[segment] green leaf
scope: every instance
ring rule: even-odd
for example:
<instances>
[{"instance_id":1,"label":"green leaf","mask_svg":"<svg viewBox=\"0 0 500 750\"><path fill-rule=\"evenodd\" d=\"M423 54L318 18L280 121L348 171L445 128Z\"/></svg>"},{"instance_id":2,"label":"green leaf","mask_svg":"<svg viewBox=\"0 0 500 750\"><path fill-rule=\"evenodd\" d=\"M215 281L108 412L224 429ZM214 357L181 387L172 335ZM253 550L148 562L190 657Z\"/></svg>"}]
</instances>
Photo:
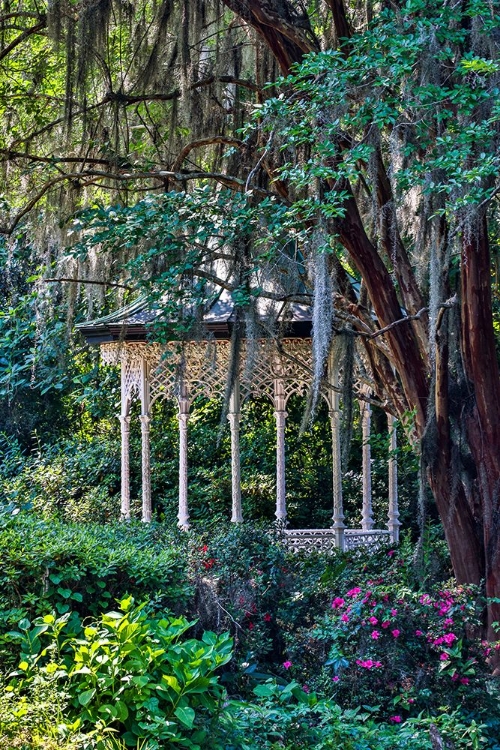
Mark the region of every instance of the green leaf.
<instances>
[{"instance_id":1,"label":"green leaf","mask_svg":"<svg viewBox=\"0 0 500 750\"><path fill-rule=\"evenodd\" d=\"M187 728L192 729L194 723L195 717L195 712L192 708L188 707L177 707L174 713L175 715Z\"/></svg>"},{"instance_id":2,"label":"green leaf","mask_svg":"<svg viewBox=\"0 0 500 750\"><path fill-rule=\"evenodd\" d=\"M78 702L83 706L87 706L96 694L96 690L95 689L91 689L83 692L78 696Z\"/></svg>"}]
</instances>

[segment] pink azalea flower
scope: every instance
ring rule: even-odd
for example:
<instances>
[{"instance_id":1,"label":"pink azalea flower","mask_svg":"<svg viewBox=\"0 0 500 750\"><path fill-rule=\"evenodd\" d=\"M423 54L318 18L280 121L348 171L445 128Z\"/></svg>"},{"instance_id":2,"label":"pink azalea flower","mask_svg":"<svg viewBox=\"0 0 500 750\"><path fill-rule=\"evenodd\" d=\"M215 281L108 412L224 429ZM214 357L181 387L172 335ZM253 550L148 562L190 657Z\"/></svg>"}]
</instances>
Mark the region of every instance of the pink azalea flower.
<instances>
[{"instance_id":1,"label":"pink azalea flower","mask_svg":"<svg viewBox=\"0 0 500 750\"><path fill-rule=\"evenodd\" d=\"M402 722L402 717L399 715L395 715L390 717L390 721L391 721L394 723L398 723L398 724Z\"/></svg>"},{"instance_id":2,"label":"pink azalea flower","mask_svg":"<svg viewBox=\"0 0 500 750\"><path fill-rule=\"evenodd\" d=\"M379 631L375 630L371 633L371 638L375 640L377 640L380 636L380 635Z\"/></svg>"},{"instance_id":3,"label":"pink azalea flower","mask_svg":"<svg viewBox=\"0 0 500 750\"><path fill-rule=\"evenodd\" d=\"M441 653L440 658L441 661L445 661L449 659L449 654L445 653L447 652L442 652L444 653Z\"/></svg>"},{"instance_id":4,"label":"pink azalea flower","mask_svg":"<svg viewBox=\"0 0 500 750\"><path fill-rule=\"evenodd\" d=\"M467 685L469 684L469 680L467 677L463 677L459 679L461 684Z\"/></svg>"},{"instance_id":5,"label":"pink azalea flower","mask_svg":"<svg viewBox=\"0 0 500 750\"><path fill-rule=\"evenodd\" d=\"M354 597L361 593L361 588L357 587L355 587L347 592L346 596L353 597Z\"/></svg>"},{"instance_id":6,"label":"pink azalea flower","mask_svg":"<svg viewBox=\"0 0 500 750\"><path fill-rule=\"evenodd\" d=\"M395 554L395 550L390 550L387 552L387 556L389 557L391 557Z\"/></svg>"},{"instance_id":7,"label":"pink azalea flower","mask_svg":"<svg viewBox=\"0 0 500 750\"><path fill-rule=\"evenodd\" d=\"M283 663L283 667L287 670L292 666L292 662L287 660Z\"/></svg>"},{"instance_id":8,"label":"pink azalea flower","mask_svg":"<svg viewBox=\"0 0 500 750\"><path fill-rule=\"evenodd\" d=\"M332 679L333 682L338 682L340 678L338 677L340 676L335 675Z\"/></svg>"},{"instance_id":9,"label":"pink azalea flower","mask_svg":"<svg viewBox=\"0 0 500 750\"><path fill-rule=\"evenodd\" d=\"M424 594L419 598L419 602L424 605L429 605L431 601L430 598L428 594Z\"/></svg>"},{"instance_id":10,"label":"pink azalea flower","mask_svg":"<svg viewBox=\"0 0 500 750\"><path fill-rule=\"evenodd\" d=\"M349 618L347 614L344 613L343 615L342 613L341 620L344 622L349 622Z\"/></svg>"},{"instance_id":11,"label":"pink azalea flower","mask_svg":"<svg viewBox=\"0 0 500 750\"><path fill-rule=\"evenodd\" d=\"M457 672L454 672L451 678L453 682L454 681L458 681L459 677L459 676Z\"/></svg>"},{"instance_id":12,"label":"pink azalea flower","mask_svg":"<svg viewBox=\"0 0 500 750\"><path fill-rule=\"evenodd\" d=\"M369 621L370 624L375 625L379 622L378 621L377 617L373 616L371 616L368 621Z\"/></svg>"},{"instance_id":13,"label":"pink azalea flower","mask_svg":"<svg viewBox=\"0 0 500 750\"><path fill-rule=\"evenodd\" d=\"M391 633L394 638L398 638L400 634L400 630L396 629L395 629L391 631Z\"/></svg>"},{"instance_id":14,"label":"pink azalea flower","mask_svg":"<svg viewBox=\"0 0 500 750\"><path fill-rule=\"evenodd\" d=\"M452 618L447 618L446 620L445 618L444 625L445 627L449 627L453 626L454 622Z\"/></svg>"},{"instance_id":15,"label":"pink azalea flower","mask_svg":"<svg viewBox=\"0 0 500 750\"><path fill-rule=\"evenodd\" d=\"M391 609L391 614L394 618L397 614L399 612L395 609Z\"/></svg>"},{"instance_id":16,"label":"pink azalea flower","mask_svg":"<svg viewBox=\"0 0 500 750\"><path fill-rule=\"evenodd\" d=\"M310 693L310 689L308 685L306 684L305 683L302 687L302 689L306 694Z\"/></svg>"},{"instance_id":17,"label":"pink azalea flower","mask_svg":"<svg viewBox=\"0 0 500 750\"><path fill-rule=\"evenodd\" d=\"M444 635L442 639L447 645L451 645L456 639L457 641L457 636L452 633L448 633Z\"/></svg>"},{"instance_id":18,"label":"pink azalea flower","mask_svg":"<svg viewBox=\"0 0 500 750\"><path fill-rule=\"evenodd\" d=\"M381 623L382 628L387 629L390 625L391 624L389 620L386 620Z\"/></svg>"},{"instance_id":19,"label":"pink azalea flower","mask_svg":"<svg viewBox=\"0 0 500 750\"><path fill-rule=\"evenodd\" d=\"M332 602L332 608L337 609L335 608L340 608L344 605L345 601L344 599L340 597L336 597Z\"/></svg>"},{"instance_id":20,"label":"pink azalea flower","mask_svg":"<svg viewBox=\"0 0 500 750\"><path fill-rule=\"evenodd\" d=\"M416 636L419 637L423 636L424 635L423 631L419 630L416 630L415 633Z\"/></svg>"}]
</instances>

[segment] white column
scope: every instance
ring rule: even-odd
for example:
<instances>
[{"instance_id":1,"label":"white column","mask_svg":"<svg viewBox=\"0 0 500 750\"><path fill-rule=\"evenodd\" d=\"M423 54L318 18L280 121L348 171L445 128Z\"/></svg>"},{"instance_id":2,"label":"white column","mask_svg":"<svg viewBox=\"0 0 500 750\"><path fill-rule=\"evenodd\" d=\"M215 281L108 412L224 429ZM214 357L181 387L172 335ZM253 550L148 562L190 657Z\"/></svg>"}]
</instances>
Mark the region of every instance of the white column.
<instances>
[{"instance_id":1,"label":"white column","mask_svg":"<svg viewBox=\"0 0 500 750\"><path fill-rule=\"evenodd\" d=\"M189 530L188 493L188 426L190 402L186 391L183 386L179 400L179 409L178 413L179 427L179 496L178 525L182 530Z\"/></svg>"},{"instance_id":2,"label":"white column","mask_svg":"<svg viewBox=\"0 0 500 750\"><path fill-rule=\"evenodd\" d=\"M129 476L130 472L129 463L129 442L130 416L122 414L119 417L121 425L121 516L122 520L130 520L130 483Z\"/></svg>"},{"instance_id":3,"label":"white column","mask_svg":"<svg viewBox=\"0 0 500 750\"><path fill-rule=\"evenodd\" d=\"M340 396L338 391L339 385L339 376L338 367L334 361L333 352L331 352L329 360L329 381L332 388L329 395L330 412L329 412L332 436L332 456L333 478L333 523L332 527L335 532L335 544L340 550L345 550L345 529L343 509L342 482L341 452L340 435Z\"/></svg>"},{"instance_id":4,"label":"white column","mask_svg":"<svg viewBox=\"0 0 500 750\"><path fill-rule=\"evenodd\" d=\"M278 379L274 381L274 397L276 428L276 509L275 514L277 521L285 525L287 516L286 503L285 455L285 430L287 414L285 408L285 397L283 384L282 380Z\"/></svg>"},{"instance_id":5,"label":"white column","mask_svg":"<svg viewBox=\"0 0 500 750\"><path fill-rule=\"evenodd\" d=\"M129 452L129 431L130 427L129 406L129 399L127 390L126 375L126 361L121 361L121 412L119 416L121 427L121 516L122 520L130 520L130 475Z\"/></svg>"},{"instance_id":6,"label":"white column","mask_svg":"<svg viewBox=\"0 0 500 750\"><path fill-rule=\"evenodd\" d=\"M371 408L368 402L360 400L360 408L362 427L362 482L363 494L362 517L362 529L367 531L372 530L374 525L372 503L371 453L370 439L371 417Z\"/></svg>"},{"instance_id":7,"label":"white column","mask_svg":"<svg viewBox=\"0 0 500 750\"><path fill-rule=\"evenodd\" d=\"M236 378L230 398L228 418L230 424L231 438L231 464L232 486L232 512L231 521L237 523L242 522L243 520L241 501L241 483L240 460L239 428L240 420L240 391L239 380Z\"/></svg>"},{"instance_id":8,"label":"white column","mask_svg":"<svg viewBox=\"0 0 500 750\"><path fill-rule=\"evenodd\" d=\"M151 482L150 461L150 395L149 366L147 361L144 357L141 363L141 413L140 418L141 426L142 456L142 521L148 523L152 520Z\"/></svg>"},{"instance_id":9,"label":"white column","mask_svg":"<svg viewBox=\"0 0 500 750\"><path fill-rule=\"evenodd\" d=\"M397 475L397 459L396 455L397 443L396 419L392 414L387 414L388 428L390 437L389 446L388 473L388 489L389 497L388 520L388 526L391 536L391 541L396 544L399 542L399 529L401 525L399 521L398 496Z\"/></svg>"}]
</instances>

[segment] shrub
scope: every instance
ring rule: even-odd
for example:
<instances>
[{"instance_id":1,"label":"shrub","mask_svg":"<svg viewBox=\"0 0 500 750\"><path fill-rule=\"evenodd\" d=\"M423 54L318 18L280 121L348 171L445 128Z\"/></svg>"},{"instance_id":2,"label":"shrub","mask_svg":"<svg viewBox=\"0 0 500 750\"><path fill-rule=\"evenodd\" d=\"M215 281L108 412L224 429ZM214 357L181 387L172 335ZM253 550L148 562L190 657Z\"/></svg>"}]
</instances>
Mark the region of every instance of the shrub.
<instances>
[{"instance_id":1,"label":"shrub","mask_svg":"<svg viewBox=\"0 0 500 750\"><path fill-rule=\"evenodd\" d=\"M187 558L177 540L179 532L168 530L155 524L147 525L136 522L102 526L95 524L84 525L66 524L56 520L45 521L22 512L15 516L0 515L0 546L3 552L0 561L0 629L26 617L31 619L52 609L61 615L73 608L83 617L89 615L97 616L108 608L113 599L130 594L141 600L147 598L155 602L158 608L162 607L178 613L185 611L192 591L186 572Z\"/></svg>"},{"instance_id":2,"label":"shrub","mask_svg":"<svg viewBox=\"0 0 500 750\"><path fill-rule=\"evenodd\" d=\"M69 698L67 718L76 726L101 733L117 730L127 745L135 746L139 738L154 740L158 745L172 743L195 749L207 741L209 723L217 714L223 693L213 672L231 659L232 642L229 637L205 632L201 641L182 638L192 624L183 618L164 618L147 615L144 604L136 606L130 597L119 602L120 612L109 612L86 624L68 614L56 619L52 614L35 620L32 628L30 623L22 623L17 636L21 649L21 662L9 689L19 691L35 683L40 674L62 684ZM65 630L69 622L76 631L65 638Z\"/></svg>"}]
</instances>

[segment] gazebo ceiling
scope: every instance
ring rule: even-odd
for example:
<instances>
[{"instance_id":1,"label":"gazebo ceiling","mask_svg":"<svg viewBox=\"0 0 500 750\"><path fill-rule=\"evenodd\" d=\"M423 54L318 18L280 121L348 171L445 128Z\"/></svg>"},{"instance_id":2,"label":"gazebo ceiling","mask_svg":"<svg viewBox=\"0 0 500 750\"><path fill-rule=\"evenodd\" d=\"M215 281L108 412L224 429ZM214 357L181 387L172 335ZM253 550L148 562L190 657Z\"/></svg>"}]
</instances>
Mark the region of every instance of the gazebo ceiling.
<instances>
[{"instance_id":1,"label":"gazebo ceiling","mask_svg":"<svg viewBox=\"0 0 500 750\"><path fill-rule=\"evenodd\" d=\"M161 320L162 312L161 307L151 307L146 298L141 298L115 312L101 318L79 324L77 328L89 344L98 344L117 341L145 341L149 338L152 324ZM277 319L282 328L282 335L288 338L310 338L312 329L312 312L309 306L294 303L286 307L284 312L277 315L272 300L258 300L257 305L258 318L264 323L268 319ZM207 339L230 339L235 319L235 307L229 293L223 291L203 316L202 325ZM173 325L171 340L176 340L178 336Z\"/></svg>"}]
</instances>

